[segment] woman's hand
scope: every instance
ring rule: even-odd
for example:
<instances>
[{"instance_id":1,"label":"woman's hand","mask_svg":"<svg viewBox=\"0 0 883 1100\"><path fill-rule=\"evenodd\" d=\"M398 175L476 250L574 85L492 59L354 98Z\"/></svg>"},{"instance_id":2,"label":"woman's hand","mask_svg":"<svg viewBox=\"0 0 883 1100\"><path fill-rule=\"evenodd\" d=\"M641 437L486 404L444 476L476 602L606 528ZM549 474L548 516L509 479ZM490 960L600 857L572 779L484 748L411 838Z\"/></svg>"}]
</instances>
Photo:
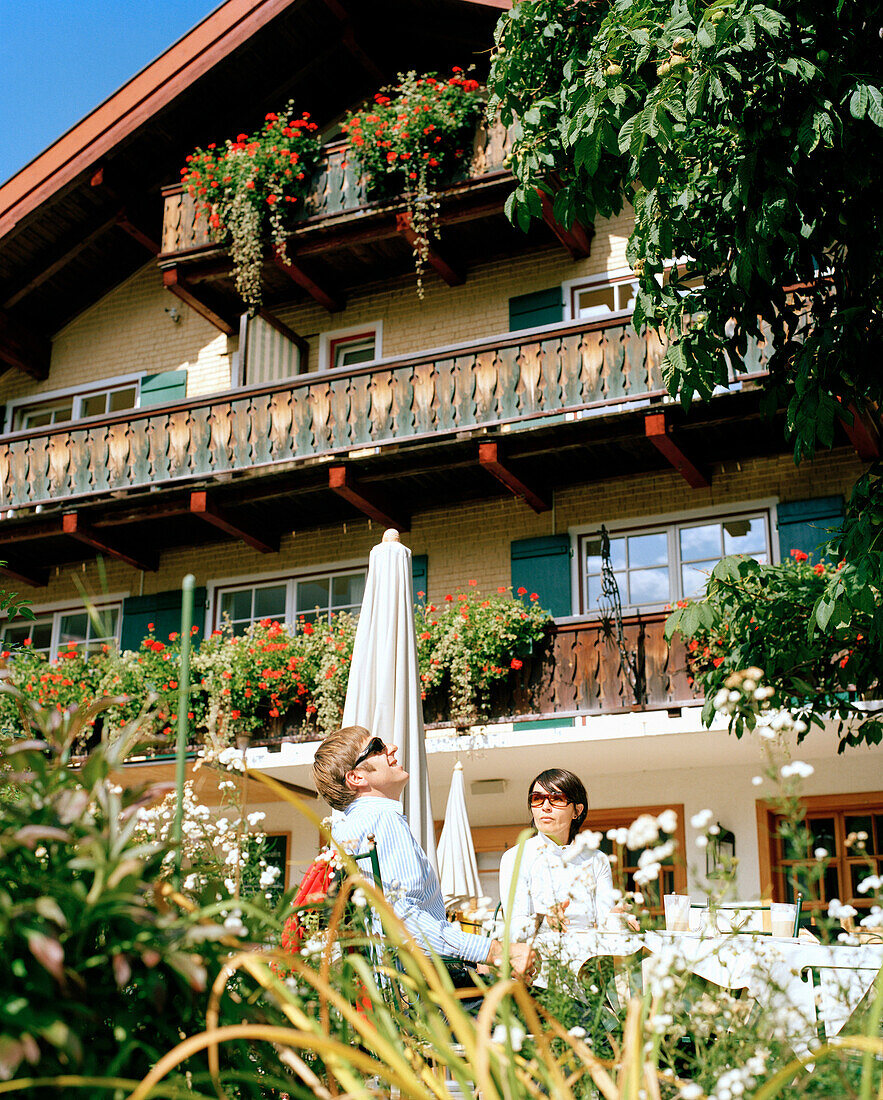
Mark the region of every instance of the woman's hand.
<instances>
[{"instance_id":1,"label":"woman's hand","mask_svg":"<svg viewBox=\"0 0 883 1100\"><path fill-rule=\"evenodd\" d=\"M565 932L569 926L569 920L565 914L565 911L570 903L570 898L551 907L545 916L546 923L551 930L557 932Z\"/></svg>"},{"instance_id":2,"label":"woman's hand","mask_svg":"<svg viewBox=\"0 0 883 1100\"><path fill-rule=\"evenodd\" d=\"M640 931L640 923L636 917L630 913L628 911L624 905L617 905L610 910L610 913L624 914L626 923L631 930L636 932Z\"/></svg>"}]
</instances>

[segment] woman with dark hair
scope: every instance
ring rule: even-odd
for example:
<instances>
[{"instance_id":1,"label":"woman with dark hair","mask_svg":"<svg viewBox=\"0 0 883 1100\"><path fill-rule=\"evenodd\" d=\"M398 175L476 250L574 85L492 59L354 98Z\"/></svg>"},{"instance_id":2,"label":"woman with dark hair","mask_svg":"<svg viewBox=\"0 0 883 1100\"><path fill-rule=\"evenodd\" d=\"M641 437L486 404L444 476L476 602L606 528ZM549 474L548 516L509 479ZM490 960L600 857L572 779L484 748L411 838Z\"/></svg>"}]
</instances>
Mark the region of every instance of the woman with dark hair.
<instances>
[{"instance_id":1,"label":"woman with dark hair","mask_svg":"<svg viewBox=\"0 0 883 1100\"><path fill-rule=\"evenodd\" d=\"M543 925L557 931L603 927L615 901L611 868L608 856L583 841L579 834L588 810L587 793L581 780L571 772L558 768L542 771L529 786L528 805L537 833L524 843L512 905L512 927L524 927L528 934ZM500 894L504 912L508 907L518 849L518 845L504 852L500 868Z\"/></svg>"}]
</instances>

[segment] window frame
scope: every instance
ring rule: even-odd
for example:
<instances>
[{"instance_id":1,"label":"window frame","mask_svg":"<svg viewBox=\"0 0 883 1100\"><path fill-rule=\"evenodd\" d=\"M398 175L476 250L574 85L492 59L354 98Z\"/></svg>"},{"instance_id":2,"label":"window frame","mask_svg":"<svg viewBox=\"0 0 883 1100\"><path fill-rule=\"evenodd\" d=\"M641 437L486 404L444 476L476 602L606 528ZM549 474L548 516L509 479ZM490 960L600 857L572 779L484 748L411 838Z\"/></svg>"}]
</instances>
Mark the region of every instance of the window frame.
<instances>
[{"instance_id":1,"label":"window frame","mask_svg":"<svg viewBox=\"0 0 883 1100\"><path fill-rule=\"evenodd\" d=\"M286 585L286 606L284 622L289 626L296 626L298 615L305 613L298 612L296 605L296 584L303 581L361 574L367 578L368 563L366 559L358 559L345 562L282 573L262 574L221 578L207 583L207 597L205 631L207 636L221 628L220 607L220 598L223 593L243 589ZM261 621L255 618L252 622Z\"/></svg>"},{"instance_id":2,"label":"window frame","mask_svg":"<svg viewBox=\"0 0 883 1100\"><path fill-rule=\"evenodd\" d=\"M353 369L375 363L383 357L382 341L383 327L383 320L373 320L323 333L319 336L319 370L340 369L338 370ZM337 349L347 343L355 343L359 338L366 339L372 335L374 336L374 357L364 363L347 367L335 368L334 362Z\"/></svg>"},{"instance_id":3,"label":"window frame","mask_svg":"<svg viewBox=\"0 0 883 1100\"><path fill-rule=\"evenodd\" d=\"M3 434L46 431L60 425L86 420L98 419L100 416L115 415L106 413L88 417L80 416L80 410L84 400L102 393L108 394L114 391L136 387L136 402L132 409L140 408L141 394L141 384L145 373L139 373L98 380L85 386L69 387L8 401L3 428ZM72 419L41 427L27 428L16 426L16 420L35 406L59 403L68 398L72 401Z\"/></svg>"},{"instance_id":4,"label":"window frame","mask_svg":"<svg viewBox=\"0 0 883 1100\"><path fill-rule=\"evenodd\" d=\"M669 598L663 603L640 605L623 604L623 615L633 616L658 613L682 597L682 577L678 533L680 528L700 524L704 521L721 523L733 519L760 516L765 520L769 563L776 564L779 560L778 541L775 536L777 529L777 499L762 499L757 501L735 502L726 507L714 506L691 510L610 522L602 520L597 523L571 528L573 614L591 619L600 618L599 612L587 608L586 575L584 565L584 548L587 541L597 537L603 524L611 538L664 531L667 533L669 578L672 583Z\"/></svg>"},{"instance_id":5,"label":"window frame","mask_svg":"<svg viewBox=\"0 0 883 1100\"><path fill-rule=\"evenodd\" d=\"M579 291L595 289L608 285L617 286L626 283L633 283L637 291L637 277L630 267L620 267L604 273L565 281L562 285L564 293L564 322L580 321L576 307ZM670 271L675 267L683 268L690 262L688 257L680 257L675 261L666 261L661 279L663 283L667 282ZM595 322L628 318L633 314L633 305L629 308L612 312L602 317L596 318Z\"/></svg>"},{"instance_id":6,"label":"window frame","mask_svg":"<svg viewBox=\"0 0 883 1100\"><path fill-rule=\"evenodd\" d=\"M41 607L32 607L35 619L27 620L3 616L0 620L0 648L5 649L5 632L7 627L15 627L29 625L33 626L50 619L52 621L50 646L47 655L48 660L52 662L57 661L61 651L59 637L61 629L61 619L67 615L88 613L88 608L80 601L67 601ZM119 645L121 634L124 602L129 592L119 594L110 594L94 604L96 611L100 614L114 609L118 611L115 634L115 642ZM91 628L91 616L88 621Z\"/></svg>"},{"instance_id":7,"label":"window frame","mask_svg":"<svg viewBox=\"0 0 883 1100\"><path fill-rule=\"evenodd\" d=\"M843 844L845 837L845 816L883 815L883 790L852 793L801 796L801 802L808 819L819 817L834 817L839 853L826 866L836 865L839 884L838 898L845 904L851 904L860 910L860 916L865 916L874 900L869 894L857 897L852 893L850 867L858 857L849 857ZM762 895L777 902L786 901L786 872L779 863L781 839L776 836L777 820L783 816L776 805L760 798L756 803L759 866ZM803 911L812 914L826 911L827 902L804 898L802 905ZM883 850L873 855L878 865L883 864ZM869 868L867 874L873 873Z\"/></svg>"}]
</instances>

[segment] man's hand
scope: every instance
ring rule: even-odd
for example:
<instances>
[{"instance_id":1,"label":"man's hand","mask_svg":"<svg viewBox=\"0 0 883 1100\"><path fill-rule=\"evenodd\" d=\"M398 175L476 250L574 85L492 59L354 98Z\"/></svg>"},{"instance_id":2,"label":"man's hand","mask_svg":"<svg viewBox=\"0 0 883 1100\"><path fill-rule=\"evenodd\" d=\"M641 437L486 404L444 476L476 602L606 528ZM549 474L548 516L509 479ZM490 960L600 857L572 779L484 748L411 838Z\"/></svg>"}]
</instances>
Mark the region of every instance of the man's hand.
<instances>
[{"instance_id":1,"label":"man's hand","mask_svg":"<svg viewBox=\"0 0 883 1100\"><path fill-rule=\"evenodd\" d=\"M536 954L531 946L525 943L510 943L509 956L511 969L515 975L529 982L532 977L535 969ZM502 944L495 939L491 941L486 963L495 967L500 965L502 961Z\"/></svg>"},{"instance_id":2,"label":"man's hand","mask_svg":"<svg viewBox=\"0 0 883 1100\"><path fill-rule=\"evenodd\" d=\"M565 932L569 926L569 918L564 914L570 903L569 897L564 902L553 905L545 915L545 919L547 924L552 931L559 932Z\"/></svg>"}]
</instances>

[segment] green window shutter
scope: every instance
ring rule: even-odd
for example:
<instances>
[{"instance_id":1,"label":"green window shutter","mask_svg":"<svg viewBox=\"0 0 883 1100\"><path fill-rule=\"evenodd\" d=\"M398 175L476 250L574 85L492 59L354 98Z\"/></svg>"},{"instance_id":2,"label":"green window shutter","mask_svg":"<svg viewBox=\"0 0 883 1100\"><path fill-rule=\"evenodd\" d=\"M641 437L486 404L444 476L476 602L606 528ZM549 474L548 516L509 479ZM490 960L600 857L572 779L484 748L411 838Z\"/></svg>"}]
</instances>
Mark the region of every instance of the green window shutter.
<instances>
[{"instance_id":1,"label":"green window shutter","mask_svg":"<svg viewBox=\"0 0 883 1100\"><path fill-rule=\"evenodd\" d=\"M143 376L140 385L140 404L143 408L145 406L169 404L186 398L187 378L187 370L176 370Z\"/></svg>"},{"instance_id":2,"label":"green window shutter","mask_svg":"<svg viewBox=\"0 0 883 1100\"><path fill-rule=\"evenodd\" d=\"M509 299L509 331L517 331L543 325L562 322L564 313L562 288L557 286L548 289L514 297Z\"/></svg>"},{"instance_id":3,"label":"green window shutter","mask_svg":"<svg viewBox=\"0 0 883 1100\"><path fill-rule=\"evenodd\" d=\"M570 556L571 552L570 539L567 534L512 541L511 547L511 571L513 594L517 594L519 588L524 588L528 594L538 593L540 606L549 610L554 617L569 616L572 612Z\"/></svg>"},{"instance_id":4,"label":"green window shutter","mask_svg":"<svg viewBox=\"0 0 883 1100\"><path fill-rule=\"evenodd\" d=\"M841 495L778 504L777 511L780 557L782 561L788 561L792 549L802 550L815 560L819 559L818 546L829 538L831 530L839 527L844 515L844 504Z\"/></svg>"},{"instance_id":5,"label":"green window shutter","mask_svg":"<svg viewBox=\"0 0 883 1100\"><path fill-rule=\"evenodd\" d=\"M182 590L176 589L147 596L131 597L123 601L120 650L138 651L144 638L149 634L148 625L153 622L155 638L165 643L172 632L181 632ZM194 589L193 625L199 626L199 633L194 637L197 642L201 639L204 627L206 603L206 588L202 586Z\"/></svg>"},{"instance_id":6,"label":"green window shutter","mask_svg":"<svg viewBox=\"0 0 883 1100\"><path fill-rule=\"evenodd\" d=\"M425 605L426 601L426 595L428 591L428 555L412 555L413 600L415 604ZM417 595L422 592L423 598Z\"/></svg>"}]
</instances>

